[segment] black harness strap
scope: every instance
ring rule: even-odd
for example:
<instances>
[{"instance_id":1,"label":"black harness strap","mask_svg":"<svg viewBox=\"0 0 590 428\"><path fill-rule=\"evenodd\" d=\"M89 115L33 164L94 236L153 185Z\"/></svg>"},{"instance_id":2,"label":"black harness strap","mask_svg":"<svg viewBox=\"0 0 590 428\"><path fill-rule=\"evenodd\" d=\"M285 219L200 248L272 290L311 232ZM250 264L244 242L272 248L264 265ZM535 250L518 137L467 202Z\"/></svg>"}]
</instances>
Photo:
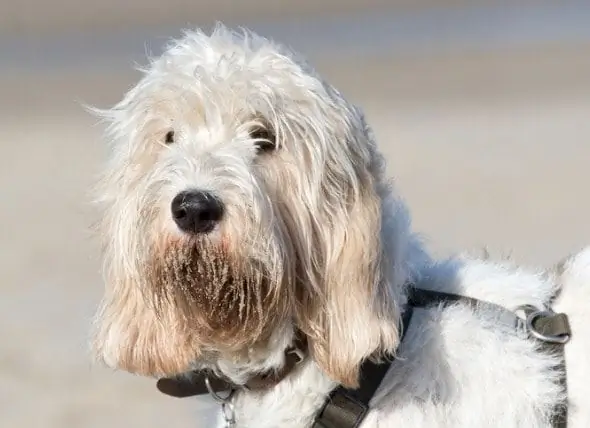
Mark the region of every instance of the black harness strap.
<instances>
[{"instance_id":1,"label":"black harness strap","mask_svg":"<svg viewBox=\"0 0 590 428\"><path fill-rule=\"evenodd\" d=\"M361 367L361 379L359 389L350 389L339 386L328 397L322 409L316 418L312 428L358 428L365 417L369 410L369 403L376 392L390 367L392 359L387 359L379 363L371 360L366 360ZM411 320L413 310L413 306L408 304L403 314L401 328L402 328L401 337L402 342Z\"/></svg>"},{"instance_id":2,"label":"black harness strap","mask_svg":"<svg viewBox=\"0 0 590 428\"><path fill-rule=\"evenodd\" d=\"M564 397L564 401L556 405L555 410L552 416L552 426L555 428L566 428L568 416L567 387L567 376L565 360L565 345L571 335L571 331L567 315L560 313L556 314L551 312L536 312L534 308L526 307L524 310L526 317L531 320L531 330L541 336L541 338L537 337L541 350L546 353L558 356L560 363L555 369L561 374L559 379ZM554 338L561 338L564 340L543 340L543 337Z\"/></svg>"},{"instance_id":3,"label":"black harness strap","mask_svg":"<svg viewBox=\"0 0 590 428\"><path fill-rule=\"evenodd\" d=\"M560 382L565 396L567 396L567 383L565 367L564 346L572 334L566 314L556 314L549 310L540 311L531 307L523 307L526 319L521 318L501 306L491 303L464 296L411 287L409 291L408 303L403 316L402 329L402 342L411 321L413 308L424 308L436 305L444 305L460 303L466 304L473 308L485 308L492 309L497 315L500 321L520 331L526 331L539 342L542 350L560 356L561 364L556 369L560 374ZM379 363L368 360L361 366L361 381L359 389L348 389L341 386L335 389L328 397L322 409L316 417L312 428L358 428L366 416L369 410L369 403L380 385L390 367L392 360L388 359ZM567 428L567 423L567 401L557 404L552 419L552 427L557 428Z\"/></svg>"}]
</instances>

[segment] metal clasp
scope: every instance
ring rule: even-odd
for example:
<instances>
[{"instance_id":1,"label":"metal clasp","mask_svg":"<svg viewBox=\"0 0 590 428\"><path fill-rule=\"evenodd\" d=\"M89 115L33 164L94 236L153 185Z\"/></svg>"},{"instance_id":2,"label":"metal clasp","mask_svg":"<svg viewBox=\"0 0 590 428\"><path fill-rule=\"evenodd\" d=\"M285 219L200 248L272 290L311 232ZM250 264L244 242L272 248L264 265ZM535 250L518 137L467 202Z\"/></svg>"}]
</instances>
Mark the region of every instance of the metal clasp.
<instances>
[{"instance_id":1,"label":"metal clasp","mask_svg":"<svg viewBox=\"0 0 590 428\"><path fill-rule=\"evenodd\" d=\"M225 402L221 404L222 412L226 425L227 428L231 428L234 427L236 422L235 417L235 413L233 404L230 402Z\"/></svg>"},{"instance_id":2,"label":"metal clasp","mask_svg":"<svg viewBox=\"0 0 590 428\"><path fill-rule=\"evenodd\" d=\"M297 348L294 348L287 351L288 354L292 354L296 356L298 360L296 363L296 364L300 364L303 360L305 358L305 354L304 353L301 349Z\"/></svg>"},{"instance_id":3,"label":"metal clasp","mask_svg":"<svg viewBox=\"0 0 590 428\"><path fill-rule=\"evenodd\" d=\"M538 339L546 342L559 344L563 344L567 343L570 339L570 334L558 335L547 335L540 332L534 328L534 323L538 318L545 317L550 317L554 315L554 312L548 311L539 310L529 314L526 320L526 324L527 330L531 332L532 335Z\"/></svg>"},{"instance_id":4,"label":"metal clasp","mask_svg":"<svg viewBox=\"0 0 590 428\"><path fill-rule=\"evenodd\" d=\"M234 406L232 402L236 389L231 389L228 394L228 395L224 397L220 395L212 387L209 378L205 376L205 385L209 393L213 399L217 402L221 404L222 414L227 428L234 427L236 422L235 417L235 411Z\"/></svg>"},{"instance_id":5,"label":"metal clasp","mask_svg":"<svg viewBox=\"0 0 590 428\"><path fill-rule=\"evenodd\" d=\"M547 335L537 330L534 325L535 321L540 318L548 318L554 316L555 314L551 309L539 309L531 305L523 305L518 308L519 310L523 310L526 316L525 321L526 330L534 337L545 342L557 344L566 344L570 339L570 334L556 335Z\"/></svg>"}]
</instances>

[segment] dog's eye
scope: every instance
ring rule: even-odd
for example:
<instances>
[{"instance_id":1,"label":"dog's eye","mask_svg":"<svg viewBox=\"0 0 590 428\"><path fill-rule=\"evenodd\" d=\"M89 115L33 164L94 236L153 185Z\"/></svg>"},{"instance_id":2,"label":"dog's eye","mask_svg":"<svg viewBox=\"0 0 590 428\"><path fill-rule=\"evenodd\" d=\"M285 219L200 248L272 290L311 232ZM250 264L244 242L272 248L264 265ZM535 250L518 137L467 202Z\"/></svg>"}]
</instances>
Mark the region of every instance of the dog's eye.
<instances>
[{"instance_id":1,"label":"dog's eye","mask_svg":"<svg viewBox=\"0 0 590 428\"><path fill-rule=\"evenodd\" d=\"M250 136L254 141L254 143L259 153L272 151L276 149L276 138L274 134L267 128L261 126L257 126L250 131Z\"/></svg>"},{"instance_id":2,"label":"dog's eye","mask_svg":"<svg viewBox=\"0 0 590 428\"><path fill-rule=\"evenodd\" d=\"M174 140L175 134L173 130L171 130L167 132L165 136L165 144L170 144L174 143L175 139Z\"/></svg>"}]
</instances>

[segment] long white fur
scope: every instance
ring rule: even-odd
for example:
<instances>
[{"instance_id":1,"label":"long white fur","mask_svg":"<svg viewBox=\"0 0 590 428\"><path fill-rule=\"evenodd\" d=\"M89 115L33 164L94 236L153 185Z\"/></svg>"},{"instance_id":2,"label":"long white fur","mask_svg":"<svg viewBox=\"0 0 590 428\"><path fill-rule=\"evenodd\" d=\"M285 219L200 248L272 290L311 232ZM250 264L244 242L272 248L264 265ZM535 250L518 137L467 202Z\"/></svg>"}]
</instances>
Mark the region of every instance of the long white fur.
<instances>
[{"instance_id":1,"label":"long white fur","mask_svg":"<svg viewBox=\"0 0 590 428\"><path fill-rule=\"evenodd\" d=\"M335 359L314 360L313 355L277 386L265 392L239 392L235 398L236 428L308 428L329 392L338 384L329 374L376 351L396 351L397 358L372 403L372 410L361 427L504 427L549 428L551 412L561 397L554 369L557 359L538 350L536 344L498 322L494 313L457 306L416 310L404 341L399 345L397 323L406 300L406 284L419 281L422 287L462 294L502 305L511 311L524 304L549 305L569 315L574 337L566 347L571 428L590 427L590 321L587 309L590 298L590 247L565 261L559 273L529 270L503 262L461 257L439 261L432 260L411 228L409 214L383 176L383 163L362 114L290 51L250 32L233 32L219 25L211 35L191 30L145 69L143 78L114 109L99 112L112 124L108 136L113 153L100 190L106 237L105 273L108 287L97 321L97 355L110 366L127 369L124 354L132 338L155 326L145 315L150 312L129 284L141 283L146 231L182 238L169 215L168 205L175 194L192 186L214 191L225 201L229 219L212 237L228 236L248 248L248 256L262 260L272 271L290 262L296 252L305 270L312 270L314 248L323 240L328 252L346 244L347 220L334 206L333 224L313 224L315 214L324 211L331 191L340 191L321 175L334 170L348 181L351 193L373 192L378 203L379 228L375 236L378 277L371 299L363 301L363 283L346 284L347 278L340 278L342 287L351 286L348 298L326 288L321 279L310 275L308 287L327 299L326 310L332 315L329 350ZM195 362L195 367L211 367L240 383L251 375L281 366L296 323L290 319L277 326L265 348L250 350L248 358L223 358ZM278 168L290 170L292 183L282 183L281 195L265 183L274 178L273 168L261 169L247 131L249 124L236 121L247 107L263 112L275 127L279 142L285 141L285 154ZM175 127L178 143L165 148L159 139L170 125ZM278 196L291 205L292 218L285 219L275 205ZM338 258L327 255L326 275L336 275ZM362 183L356 167L368 171L372 182ZM167 338L155 337L153 347L171 346ZM344 261L363 263L362 249ZM134 359L149 359L150 347L139 350ZM292 230L299 230L294 243Z\"/></svg>"}]
</instances>

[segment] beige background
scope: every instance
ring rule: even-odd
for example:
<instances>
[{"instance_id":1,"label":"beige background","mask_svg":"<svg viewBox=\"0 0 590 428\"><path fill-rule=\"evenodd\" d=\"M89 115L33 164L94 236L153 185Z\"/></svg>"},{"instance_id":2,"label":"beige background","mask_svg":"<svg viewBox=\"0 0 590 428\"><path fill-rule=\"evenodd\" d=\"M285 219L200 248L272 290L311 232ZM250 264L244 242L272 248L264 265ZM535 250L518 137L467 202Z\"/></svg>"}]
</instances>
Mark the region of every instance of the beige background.
<instances>
[{"instance_id":1,"label":"beige background","mask_svg":"<svg viewBox=\"0 0 590 428\"><path fill-rule=\"evenodd\" d=\"M543 2L529 2L521 14L490 15L490 21L473 19L445 27L437 25L470 5L473 9L491 2L441 1L365 1L307 1L289 2L287 6L268 0L233 3L225 1L108 1L90 2L63 0L48 2L27 0L0 5L0 197L1 203L0 240L0 426L10 428L49 427L210 427L206 409L213 406L205 400L176 400L158 395L154 382L92 366L87 354L87 334L101 291L97 247L89 229L95 215L89 205L89 188L106 151L99 138L101 128L81 109L80 102L106 107L116 101L137 77L131 61L144 52L141 36L174 32L187 23L210 25L216 18L242 24L266 22L279 29L314 20L321 23L337 15L353 17L373 13L392 17L392 22L421 22L420 14L433 12L429 26L411 28L398 37L395 49L338 45L338 37L328 34L305 49L320 71L354 101L364 107L389 161L389 170L413 212L416 229L423 233L433 250L443 254L489 246L495 255L511 253L518 261L545 266L590 242L590 164L590 41L576 17L587 12L581 1L580 11L535 15ZM530 30L526 16L549 17L541 32ZM301 41L305 35L292 30L289 37ZM479 37L492 31L492 45ZM79 38L87 41L79 46L70 44ZM385 34L367 45L384 42ZM444 35L462 29L454 39ZM114 45L103 38L114 34Z\"/></svg>"},{"instance_id":2,"label":"beige background","mask_svg":"<svg viewBox=\"0 0 590 428\"><path fill-rule=\"evenodd\" d=\"M245 21L251 21L275 19L283 21L309 17L341 15L370 10L417 10L440 6L444 8L478 4L492 4L494 0L299 0L141 0L129 0L125 1L113 0L90 1L68 0L23 0L12 2L4 2L1 7L0 22L0 32L29 31L34 34L47 33L66 33L76 31L100 31L124 28L185 24L189 22L193 24L207 24L218 19L239 26ZM509 0L497 0L496 3L507 3ZM530 3L535 0L523 0Z\"/></svg>"}]
</instances>

